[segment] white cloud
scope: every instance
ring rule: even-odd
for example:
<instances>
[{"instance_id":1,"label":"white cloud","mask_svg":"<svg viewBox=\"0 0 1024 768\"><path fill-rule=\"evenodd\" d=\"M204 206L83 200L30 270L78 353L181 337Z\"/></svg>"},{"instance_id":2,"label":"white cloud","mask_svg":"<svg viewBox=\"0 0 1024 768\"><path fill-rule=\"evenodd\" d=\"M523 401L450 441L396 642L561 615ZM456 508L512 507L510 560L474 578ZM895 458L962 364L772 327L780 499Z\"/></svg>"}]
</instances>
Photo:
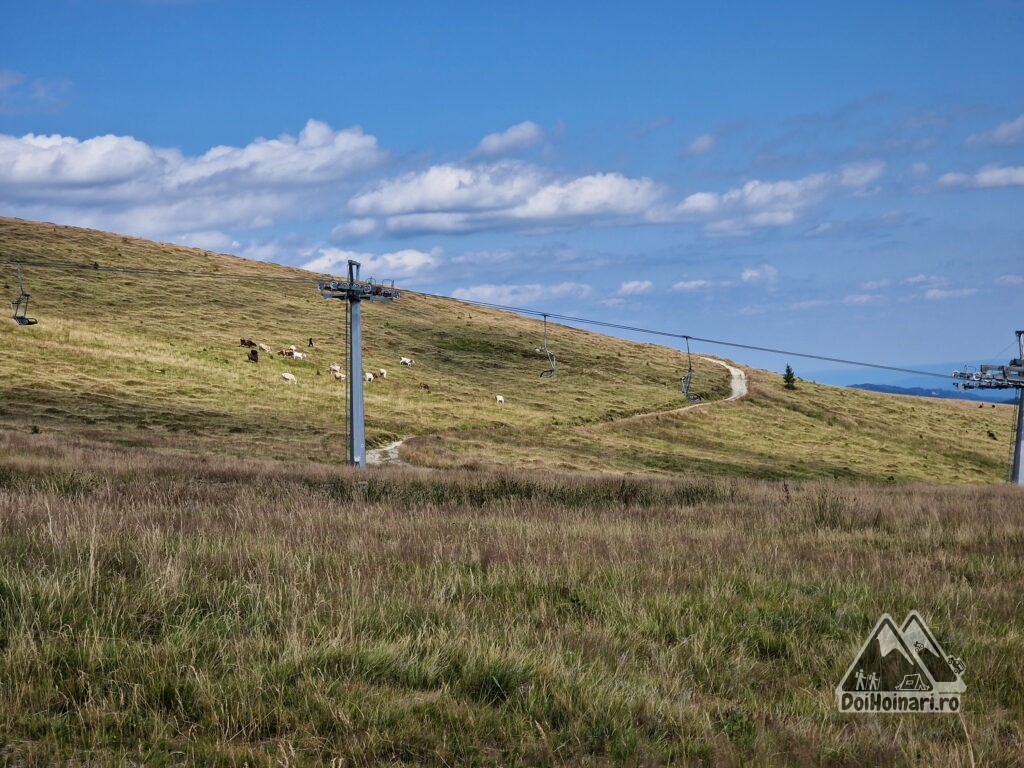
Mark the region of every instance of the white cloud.
<instances>
[{"instance_id":1,"label":"white cloud","mask_svg":"<svg viewBox=\"0 0 1024 768\"><path fill-rule=\"evenodd\" d=\"M1013 274L1001 275L995 280L996 284L1003 286L1019 286L1024 285L1024 275Z\"/></svg>"},{"instance_id":2,"label":"white cloud","mask_svg":"<svg viewBox=\"0 0 1024 768\"><path fill-rule=\"evenodd\" d=\"M650 292L654 286L651 280L634 280L622 282L618 290L619 294L624 296L631 295L638 295Z\"/></svg>"},{"instance_id":3,"label":"white cloud","mask_svg":"<svg viewBox=\"0 0 1024 768\"><path fill-rule=\"evenodd\" d=\"M436 268L440 264L441 249L436 248L428 252L412 249L406 249L390 253L376 254L355 252L334 248L320 248L315 251L315 257L302 265L304 269L324 273L335 273L337 267L347 267L347 262L351 259L361 263L361 275L366 278L385 279L406 279L420 275L429 270Z\"/></svg>"},{"instance_id":4,"label":"white cloud","mask_svg":"<svg viewBox=\"0 0 1024 768\"><path fill-rule=\"evenodd\" d=\"M83 140L59 135L0 136L0 193L13 211L35 218L50 218L69 223L155 236L177 233L267 226L283 216L303 215L311 209L325 204L322 189L382 162L387 155L377 146L377 140L357 127L336 131L324 123L310 119L297 137L284 135L272 140L257 139L243 147L217 146L199 156L186 156L179 150L154 147L133 137L108 135Z\"/></svg>"},{"instance_id":5,"label":"white cloud","mask_svg":"<svg viewBox=\"0 0 1024 768\"><path fill-rule=\"evenodd\" d=\"M705 226L705 232L710 235L744 235L757 228L785 226L796 221L803 210L819 202L829 195L841 190L848 190L861 195L884 174L885 164L879 160L842 166L836 173L815 173L797 179L772 181L752 180L723 193L699 192L691 194L674 206L656 208L650 215L650 220L667 221L711 219Z\"/></svg>"},{"instance_id":6,"label":"white cloud","mask_svg":"<svg viewBox=\"0 0 1024 768\"><path fill-rule=\"evenodd\" d=\"M938 179L939 186L952 187L992 188L1024 185L1024 166L1004 166L992 165L987 166L972 174L957 172L944 174Z\"/></svg>"},{"instance_id":7,"label":"white cloud","mask_svg":"<svg viewBox=\"0 0 1024 768\"><path fill-rule=\"evenodd\" d=\"M740 276L742 281L748 283L773 283L777 281L778 277L778 270L774 267L770 265L761 265L757 267L747 268L743 269Z\"/></svg>"},{"instance_id":8,"label":"white cloud","mask_svg":"<svg viewBox=\"0 0 1024 768\"><path fill-rule=\"evenodd\" d=\"M564 282L556 285L528 284L486 284L457 289L452 294L455 298L509 305L526 304L546 299L571 297L584 298L591 294L591 287L587 284L572 282Z\"/></svg>"},{"instance_id":9,"label":"white cloud","mask_svg":"<svg viewBox=\"0 0 1024 768\"><path fill-rule=\"evenodd\" d=\"M713 282L703 279L696 279L692 280L685 280L677 282L672 286L672 290L677 291L694 291L715 286Z\"/></svg>"},{"instance_id":10,"label":"white cloud","mask_svg":"<svg viewBox=\"0 0 1024 768\"><path fill-rule=\"evenodd\" d=\"M917 176L921 176L927 174L929 170L929 165L925 162L916 162L912 164L910 169L913 174Z\"/></svg>"},{"instance_id":11,"label":"white cloud","mask_svg":"<svg viewBox=\"0 0 1024 768\"><path fill-rule=\"evenodd\" d=\"M699 155L704 154L713 149L716 139L714 135L710 133L704 133L694 138L687 147L685 151L686 155Z\"/></svg>"},{"instance_id":12,"label":"white cloud","mask_svg":"<svg viewBox=\"0 0 1024 768\"><path fill-rule=\"evenodd\" d=\"M444 164L380 182L373 188L352 198L349 203L349 211L364 219L374 218L383 232L405 234L417 232L468 232L494 228L518 228L572 223L587 220L639 219L664 193L650 178L632 179L617 173L599 173L568 179L554 178L551 172L532 164L509 160L475 165Z\"/></svg>"},{"instance_id":13,"label":"white cloud","mask_svg":"<svg viewBox=\"0 0 1024 768\"><path fill-rule=\"evenodd\" d=\"M788 309L796 311L802 311L817 308L827 304L826 300L818 299L808 300L793 303L788 306Z\"/></svg>"},{"instance_id":14,"label":"white cloud","mask_svg":"<svg viewBox=\"0 0 1024 768\"><path fill-rule=\"evenodd\" d=\"M892 284L892 280L888 279L881 279L879 280L868 281L860 284L860 288L865 291L876 291L880 289L890 287Z\"/></svg>"},{"instance_id":15,"label":"white cloud","mask_svg":"<svg viewBox=\"0 0 1024 768\"><path fill-rule=\"evenodd\" d=\"M855 294L844 297L843 302L844 304L853 306L864 305L876 302L882 298L879 294Z\"/></svg>"},{"instance_id":16,"label":"white cloud","mask_svg":"<svg viewBox=\"0 0 1024 768\"><path fill-rule=\"evenodd\" d=\"M541 142L544 137L544 131L541 126L531 121L524 121L507 129L502 132L489 134L482 139L473 154L474 156L487 157L505 154L529 148Z\"/></svg>"},{"instance_id":17,"label":"white cloud","mask_svg":"<svg viewBox=\"0 0 1024 768\"><path fill-rule=\"evenodd\" d=\"M843 187L852 188L860 188L868 186L878 180L884 173L886 165L883 161L877 161L849 164L843 167L840 172L840 183Z\"/></svg>"},{"instance_id":18,"label":"white cloud","mask_svg":"<svg viewBox=\"0 0 1024 768\"><path fill-rule=\"evenodd\" d=\"M1015 119L1001 123L990 131L970 135L965 142L970 146L985 145L1008 145L1017 143L1024 140L1024 113Z\"/></svg>"},{"instance_id":19,"label":"white cloud","mask_svg":"<svg viewBox=\"0 0 1024 768\"><path fill-rule=\"evenodd\" d=\"M174 237L173 241L177 243L207 250L227 252L231 249L236 249L240 246L239 242L230 236L222 232L213 230L180 234Z\"/></svg>"},{"instance_id":20,"label":"white cloud","mask_svg":"<svg viewBox=\"0 0 1024 768\"><path fill-rule=\"evenodd\" d=\"M969 296L976 293L977 289L973 288L955 289L947 289L931 288L926 291L924 298L931 300L938 300L950 298L957 298Z\"/></svg>"}]
</instances>

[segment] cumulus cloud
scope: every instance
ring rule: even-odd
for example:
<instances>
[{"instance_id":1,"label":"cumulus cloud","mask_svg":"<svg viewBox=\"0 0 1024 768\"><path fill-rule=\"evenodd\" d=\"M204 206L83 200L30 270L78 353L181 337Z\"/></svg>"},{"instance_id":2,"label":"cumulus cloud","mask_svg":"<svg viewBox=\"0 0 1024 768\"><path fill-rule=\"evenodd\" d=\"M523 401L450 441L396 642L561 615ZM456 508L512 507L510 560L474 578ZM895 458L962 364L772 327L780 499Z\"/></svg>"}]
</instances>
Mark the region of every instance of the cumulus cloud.
<instances>
[{"instance_id":1,"label":"cumulus cloud","mask_svg":"<svg viewBox=\"0 0 1024 768\"><path fill-rule=\"evenodd\" d=\"M653 283L649 280L634 280L621 283L618 292L621 296L638 295L650 292L653 288Z\"/></svg>"},{"instance_id":2,"label":"cumulus cloud","mask_svg":"<svg viewBox=\"0 0 1024 768\"><path fill-rule=\"evenodd\" d=\"M491 229L532 227L574 223L590 219L615 220L639 217L662 196L663 192L650 178L632 179L617 173L599 173L567 179L557 178L549 171L533 164L506 160L475 165L445 164L380 182L375 187L352 198L348 207L360 219L375 219L380 232L403 234L426 232L460 233Z\"/></svg>"},{"instance_id":3,"label":"cumulus cloud","mask_svg":"<svg viewBox=\"0 0 1024 768\"><path fill-rule=\"evenodd\" d=\"M693 156L698 155L705 154L713 149L715 144L716 139L714 135L710 133L704 133L694 138L687 146L685 150L685 154Z\"/></svg>"},{"instance_id":4,"label":"cumulus cloud","mask_svg":"<svg viewBox=\"0 0 1024 768\"><path fill-rule=\"evenodd\" d=\"M965 143L970 146L989 145L1011 145L1024 140L1024 113L1015 119L1001 123L990 131L972 134L967 139Z\"/></svg>"},{"instance_id":5,"label":"cumulus cloud","mask_svg":"<svg viewBox=\"0 0 1024 768\"><path fill-rule=\"evenodd\" d=\"M376 254L351 251L328 247L316 249L314 258L302 264L304 269L324 273L333 273L347 270L347 262L352 259L361 263L361 275L381 279L406 279L418 276L439 266L442 251L438 247L428 252L413 249L406 249L389 253Z\"/></svg>"},{"instance_id":6,"label":"cumulus cloud","mask_svg":"<svg viewBox=\"0 0 1024 768\"><path fill-rule=\"evenodd\" d=\"M951 172L943 175L938 179L939 186L950 187L985 188L1016 186L1024 185L1024 166L1009 166L989 165L974 173Z\"/></svg>"},{"instance_id":7,"label":"cumulus cloud","mask_svg":"<svg viewBox=\"0 0 1024 768\"><path fill-rule=\"evenodd\" d=\"M504 131L487 135L482 139L473 153L474 156L483 157L491 157L523 150L539 144L544 139L544 129L539 125L531 121L525 121L510 127Z\"/></svg>"},{"instance_id":8,"label":"cumulus cloud","mask_svg":"<svg viewBox=\"0 0 1024 768\"><path fill-rule=\"evenodd\" d=\"M54 218L65 222L150 235L267 226L281 216L297 215L320 203L319 190L382 162L386 155L378 146L376 138L357 127L336 131L323 122L310 119L297 137L283 135L275 139L257 139L243 147L217 146L198 156L186 156L180 150L154 147L131 136L104 135L83 140L59 135L0 136L0 192L14 212L37 218Z\"/></svg>"},{"instance_id":9,"label":"cumulus cloud","mask_svg":"<svg viewBox=\"0 0 1024 768\"><path fill-rule=\"evenodd\" d=\"M509 305L528 304L550 298L584 298L590 295L591 287L587 284L572 282L565 282L553 285L531 284L486 284L457 289L452 294L455 298Z\"/></svg>"},{"instance_id":10,"label":"cumulus cloud","mask_svg":"<svg viewBox=\"0 0 1024 768\"><path fill-rule=\"evenodd\" d=\"M844 165L835 173L815 173L797 179L772 181L752 180L723 193L709 192L698 192L691 194L675 205L652 212L652 218L664 221L709 219L704 231L711 235L742 235L759 228L784 226L795 222L805 209L819 202L829 195L842 190L855 193L863 193L884 174L885 164L880 161Z\"/></svg>"},{"instance_id":11,"label":"cumulus cloud","mask_svg":"<svg viewBox=\"0 0 1024 768\"><path fill-rule=\"evenodd\" d=\"M997 285L1004 286L1019 286L1024 285L1024 275L1012 274L999 276L995 281Z\"/></svg>"}]
</instances>

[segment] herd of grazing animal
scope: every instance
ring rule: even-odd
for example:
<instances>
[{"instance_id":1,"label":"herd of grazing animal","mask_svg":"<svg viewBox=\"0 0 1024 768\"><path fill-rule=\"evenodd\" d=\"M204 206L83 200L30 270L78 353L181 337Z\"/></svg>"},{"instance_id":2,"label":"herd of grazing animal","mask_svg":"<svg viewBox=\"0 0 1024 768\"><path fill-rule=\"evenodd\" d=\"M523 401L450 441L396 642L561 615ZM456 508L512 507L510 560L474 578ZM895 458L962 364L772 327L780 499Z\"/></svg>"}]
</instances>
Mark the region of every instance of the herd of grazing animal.
<instances>
[{"instance_id":1,"label":"herd of grazing animal","mask_svg":"<svg viewBox=\"0 0 1024 768\"><path fill-rule=\"evenodd\" d=\"M251 339L241 338L240 346L248 349L247 362L259 363L259 352L272 353L272 348L266 344L258 343ZM278 351L277 355L296 360L305 360L310 353L299 352L294 344ZM368 383L380 379L387 379L388 373L386 369L380 368L376 373L369 371L364 372L364 380ZM330 364L329 372L336 381L345 381L347 377L339 363ZM292 373L286 372L281 374L281 379L290 384L298 384L297 377ZM412 367L416 361L408 357L400 357L399 365ZM418 389L428 393L431 391L429 384L422 382L416 385ZM504 405L505 399L503 395L497 394L495 398L496 405ZM309 338L308 347L314 348L313 339Z\"/></svg>"}]
</instances>

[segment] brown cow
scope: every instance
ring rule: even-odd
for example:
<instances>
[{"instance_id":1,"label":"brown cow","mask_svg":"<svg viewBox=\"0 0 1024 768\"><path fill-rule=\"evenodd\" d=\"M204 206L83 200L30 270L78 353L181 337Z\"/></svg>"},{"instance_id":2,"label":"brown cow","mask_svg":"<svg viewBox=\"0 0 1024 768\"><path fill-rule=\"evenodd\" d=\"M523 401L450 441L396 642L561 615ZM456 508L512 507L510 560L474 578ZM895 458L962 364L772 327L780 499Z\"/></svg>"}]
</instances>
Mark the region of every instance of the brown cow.
<instances>
[{"instance_id":1,"label":"brown cow","mask_svg":"<svg viewBox=\"0 0 1024 768\"><path fill-rule=\"evenodd\" d=\"M252 348L257 347L257 343L250 339L246 339L242 338L244 339L240 339L240 347Z\"/></svg>"},{"instance_id":2,"label":"brown cow","mask_svg":"<svg viewBox=\"0 0 1024 768\"><path fill-rule=\"evenodd\" d=\"M259 354L257 349L250 349L247 356L247 360L250 362L257 363L259 362Z\"/></svg>"}]
</instances>

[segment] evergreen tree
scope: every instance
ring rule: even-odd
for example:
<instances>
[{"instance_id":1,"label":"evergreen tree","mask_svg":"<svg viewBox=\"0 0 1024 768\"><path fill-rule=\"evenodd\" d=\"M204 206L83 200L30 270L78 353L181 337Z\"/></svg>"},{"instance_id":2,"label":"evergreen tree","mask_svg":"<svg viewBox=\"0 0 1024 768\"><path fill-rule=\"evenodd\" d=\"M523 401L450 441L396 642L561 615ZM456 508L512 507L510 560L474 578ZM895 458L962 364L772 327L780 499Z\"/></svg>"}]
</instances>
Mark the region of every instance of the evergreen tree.
<instances>
[{"instance_id":1,"label":"evergreen tree","mask_svg":"<svg viewBox=\"0 0 1024 768\"><path fill-rule=\"evenodd\" d=\"M784 387L793 391L796 387L795 383L796 379L795 375L790 365L787 364L783 378L784 380Z\"/></svg>"}]
</instances>

